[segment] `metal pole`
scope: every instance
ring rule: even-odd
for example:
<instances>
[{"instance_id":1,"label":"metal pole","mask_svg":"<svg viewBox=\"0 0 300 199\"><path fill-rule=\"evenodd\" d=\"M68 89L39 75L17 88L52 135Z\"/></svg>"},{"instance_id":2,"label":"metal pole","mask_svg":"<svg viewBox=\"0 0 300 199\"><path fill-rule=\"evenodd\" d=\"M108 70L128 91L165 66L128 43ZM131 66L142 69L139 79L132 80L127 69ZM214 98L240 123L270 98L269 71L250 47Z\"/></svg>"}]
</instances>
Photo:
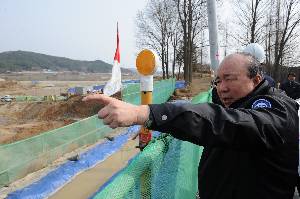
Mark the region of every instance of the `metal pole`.
<instances>
[{"instance_id":1,"label":"metal pole","mask_svg":"<svg viewBox=\"0 0 300 199\"><path fill-rule=\"evenodd\" d=\"M144 105L152 104L152 100L153 82L153 75L149 75L145 76L141 75L140 79L141 85L141 104ZM139 138L139 147L142 151L146 146L151 140L152 136L152 135L150 130L142 126L140 131Z\"/></svg>"},{"instance_id":2,"label":"metal pole","mask_svg":"<svg viewBox=\"0 0 300 199\"><path fill-rule=\"evenodd\" d=\"M210 53L211 67L215 73L219 65L219 56L218 47L219 49L218 42L218 28L216 12L216 5L215 0L208 0L207 3L208 20L209 36L210 49Z\"/></svg>"}]
</instances>

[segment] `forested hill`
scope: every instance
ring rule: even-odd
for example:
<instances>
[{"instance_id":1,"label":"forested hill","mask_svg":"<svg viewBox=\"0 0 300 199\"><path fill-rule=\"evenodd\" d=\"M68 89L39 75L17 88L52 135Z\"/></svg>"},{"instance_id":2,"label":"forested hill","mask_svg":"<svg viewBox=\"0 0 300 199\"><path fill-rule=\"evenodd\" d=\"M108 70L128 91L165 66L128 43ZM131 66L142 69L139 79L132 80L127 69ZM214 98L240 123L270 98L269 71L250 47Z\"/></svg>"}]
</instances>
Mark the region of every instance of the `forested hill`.
<instances>
[{"instance_id":1,"label":"forested hill","mask_svg":"<svg viewBox=\"0 0 300 199\"><path fill-rule=\"evenodd\" d=\"M9 51L7 52L0 53L0 73L8 71L34 71L46 69L54 71L77 71L90 72L107 73L111 73L112 65L104 62L100 60L92 61L84 61L74 60L66 58L47 55L38 53L23 51ZM132 71L122 68L122 72L129 73Z\"/></svg>"}]
</instances>

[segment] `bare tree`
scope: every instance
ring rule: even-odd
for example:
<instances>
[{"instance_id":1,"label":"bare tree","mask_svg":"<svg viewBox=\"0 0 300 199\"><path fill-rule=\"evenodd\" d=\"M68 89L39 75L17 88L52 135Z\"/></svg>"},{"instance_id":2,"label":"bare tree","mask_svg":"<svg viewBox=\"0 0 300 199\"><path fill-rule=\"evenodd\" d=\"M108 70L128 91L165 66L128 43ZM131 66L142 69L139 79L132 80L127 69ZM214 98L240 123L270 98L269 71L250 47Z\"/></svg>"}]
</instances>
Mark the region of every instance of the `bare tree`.
<instances>
[{"instance_id":1,"label":"bare tree","mask_svg":"<svg viewBox=\"0 0 300 199\"><path fill-rule=\"evenodd\" d=\"M246 45L250 43L262 43L264 39L264 29L266 21L265 14L268 9L270 4L269 4L267 0L234 0L235 9L235 13L237 18L237 24L239 27L237 34L234 36L242 45Z\"/></svg>"},{"instance_id":2,"label":"bare tree","mask_svg":"<svg viewBox=\"0 0 300 199\"><path fill-rule=\"evenodd\" d=\"M180 41L181 37L181 33L180 30L178 30L179 21L177 17L176 22L175 24L174 22L175 27L173 28L174 32L170 32L171 34L171 44L173 48L173 52L172 67L172 76L174 79L175 75L176 63L180 63L181 62L177 62L178 56L176 56L180 53L179 46ZM181 64L180 64L178 73L180 73L180 71ZM180 74L177 76L179 77Z\"/></svg>"},{"instance_id":3,"label":"bare tree","mask_svg":"<svg viewBox=\"0 0 300 199\"><path fill-rule=\"evenodd\" d=\"M198 56L200 60L197 61L199 62L201 66L202 65L204 64L204 57L208 57L208 53L206 49L209 46L208 43L207 37L205 35L205 29L203 28L202 27L201 32L199 35L199 44L196 46L199 46L199 56Z\"/></svg>"},{"instance_id":4,"label":"bare tree","mask_svg":"<svg viewBox=\"0 0 300 199\"><path fill-rule=\"evenodd\" d=\"M181 40L180 39L179 44L177 50L176 59L176 63L178 67L178 72L177 79L180 79L181 75L181 69L183 65L184 61L184 55L183 51L184 51L183 45L183 41Z\"/></svg>"},{"instance_id":5,"label":"bare tree","mask_svg":"<svg viewBox=\"0 0 300 199\"><path fill-rule=\"evenodd\" d=\"M161 60L161 64L163 73L163 78L169 77L169 42L171 41L172 31L173 33L175 28L174 23L176 18L176 14L174 11L174 6L170 5L173 1L163 0L150 0L147 5L144 11L138 12L136 21L138 30L136 35L137 39L137 45L140 47L147 47L155 51L159 56Z\"/></svg>"},{"instance_id":6,"label":"bare tree","mask_svg":"<svg viewBox=\"0 0 300 199\"><path fill-rule=\"evenodd\" d=\"M288 58L292 55L296 46L294 42L298 42L299 35L295 33L299 30L300 15L298 12L300 4L299 0L277 0L276 8L275 27L275 32L274 55L274 73L273 75L276 80L280 80L280 68L284 65L284 61L289 60Z\"/></svg>"},{"instance_id":7,"label":"bare tree","mask_svg":"<svg viewBox=\"0 0 300 199\"><path fill-rule=\"evenodd\" d=\"M201 20L203 20L205 16L203 9L204 11L205 1L203 0L173 0L175 3L177 8L179 20L181 25L182 31L183 52L184 72L184 78L188 85L192 82L192 74L193 50L193 46L196 45L195 37L200 33L199 25Z\"/></svg>"},{"instance_id":8,"label":"bare tree","mask_svg":"<svg viewBox=\"0 0 300 199\"><path fill-rule=\"evenodd\" d=\"M243 45L250 43L265 43L267 72L272 75L275 80L279 81L281 78L281 74L287 71L284 66L290 65L296 62L291 61L296 51L297 45L299 41L299 36L298 32L299 28L300 16L297 11L299 8L300 4L299 0L234 0L238 22L239 27L238 32L234 37Z\"/></svg>"}]
</instances>

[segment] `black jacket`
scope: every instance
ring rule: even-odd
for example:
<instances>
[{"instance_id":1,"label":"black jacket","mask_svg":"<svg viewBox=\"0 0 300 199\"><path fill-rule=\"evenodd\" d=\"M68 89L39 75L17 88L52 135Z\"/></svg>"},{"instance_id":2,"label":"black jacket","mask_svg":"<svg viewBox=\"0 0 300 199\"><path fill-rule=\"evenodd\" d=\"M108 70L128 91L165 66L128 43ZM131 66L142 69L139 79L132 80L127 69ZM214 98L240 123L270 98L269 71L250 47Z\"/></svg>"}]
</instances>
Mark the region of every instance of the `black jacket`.
<instances>
[{"instance_id":1,"label":"black jacket","mask_svg":"<svg viewBox=\"0 0 300 199\"><path fill-rule=\"evenodd\" d=\"M286 95L293 99L297 99L300 98L300 84L298 82L294 81L287 81L285 82L280 85L280 89L284 91L285 91Z\"/></svg>"},{"instance_id":2,"label":"black jacket","mask_svg":"<svg viewBox=\"0 0 300 199\"><path fill-rule=\"evenodd\" d=\"M299 129L297 112L298 108L296 102L274 88L270 88L267 82L263 81L258 85L254 91L247 96L237 101L228 108L215 104L206 103L194 105L190 104L182 105L171 104L157 105L150 105L150 120L152 120L150 128L171 134L178 139L185 140L205 147L199 165L199 171L198 175L199 183L199 194L201 199L292 199L297 178L298 159L299 155L298 146Z\"/></svg>"}]
</instances>

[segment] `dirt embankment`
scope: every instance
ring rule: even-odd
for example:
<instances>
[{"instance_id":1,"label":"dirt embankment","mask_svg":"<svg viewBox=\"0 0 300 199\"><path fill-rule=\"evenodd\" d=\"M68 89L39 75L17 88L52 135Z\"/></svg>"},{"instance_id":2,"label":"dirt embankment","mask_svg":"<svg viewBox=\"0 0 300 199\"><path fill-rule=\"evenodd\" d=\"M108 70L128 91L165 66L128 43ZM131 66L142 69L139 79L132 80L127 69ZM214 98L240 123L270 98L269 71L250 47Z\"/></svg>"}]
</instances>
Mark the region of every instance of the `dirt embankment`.
<instances>
[{"instance_id":1,"label":"dirt embankment","mask_svg":"<svg viewBox=\"0 0 300 199\"><path fill-rule=\"evenodd\" d=\"M196 73L193 78L192 83L189 87L188 85L187 88L180 89L176 89L172 97L171 98L172 100L181 99L190 99L197 95L198 94L206 91L210 88L212 77L208 74L200 74Z\"/></svg>"},{"instance_id":2,"label":"dirt embankment","mask_svg":"<svg viewBox=\"0 0 300 199\"><path fill-rule=\"evenodd\" d=\"M13 90L20 89L24 89L26 88L17 82L18 81L11 80L7 81L0 81L0 91L5 90Z\"/></svg>"},{"instance_id":3,"label":"dirt embankment","mask_svg":"<svg viewBox=\"0 0 300 199\"><path fill-rule=\"evenodd\" d=\"M52 102L20 102L2 103L0 106L0 144L5 144L33 136L43 132L55 129L61 127L79 120L93 115L97 113L101 107L96 104L87 104L84 102L82 102L82 96L75 96L66 101Z\"/></svg>"}]
</instances>

